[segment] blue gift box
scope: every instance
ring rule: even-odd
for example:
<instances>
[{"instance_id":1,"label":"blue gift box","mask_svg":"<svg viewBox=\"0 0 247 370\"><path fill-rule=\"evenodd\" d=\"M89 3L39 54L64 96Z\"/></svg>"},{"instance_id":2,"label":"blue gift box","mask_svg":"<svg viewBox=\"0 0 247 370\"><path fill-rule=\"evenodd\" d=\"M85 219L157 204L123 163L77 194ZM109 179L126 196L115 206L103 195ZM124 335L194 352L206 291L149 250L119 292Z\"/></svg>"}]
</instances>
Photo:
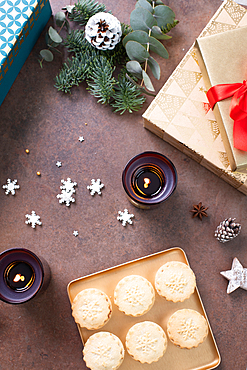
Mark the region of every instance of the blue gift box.
<instances>
[{"instance_id":1,"label":"blue gift box","mask_svg":"<svg viewBox=\"0 0 247 370\"><path fill-rule=\"evenodd\" d=\"M22 67L38 38L41 32L47 23L52 13L49 0L0 0L0 105L1 105L10 88Z\"/></svg>"}]
</instances>

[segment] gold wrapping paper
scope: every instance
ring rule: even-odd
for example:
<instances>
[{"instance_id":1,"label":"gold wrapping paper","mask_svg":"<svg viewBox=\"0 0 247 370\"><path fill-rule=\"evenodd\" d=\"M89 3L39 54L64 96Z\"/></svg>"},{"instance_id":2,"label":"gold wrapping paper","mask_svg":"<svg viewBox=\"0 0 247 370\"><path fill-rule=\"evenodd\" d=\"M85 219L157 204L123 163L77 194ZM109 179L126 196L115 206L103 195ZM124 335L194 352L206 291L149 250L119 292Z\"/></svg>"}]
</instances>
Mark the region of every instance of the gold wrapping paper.
<instances>
[{"instance_id":1,"label":"gold wrapping paper","mask_svg":"<svg viewBox=\"0 0 247 370\"><path fill-rule=\"evenodd\" d=\"M212 86L219 84L228 84L242 82L247 78L247 27L239 28L219 34L197 39L196 44L196 53L207 91ZM233 120L230 118L229 113L231 98L228 98L217 103L214 108L213 111L217 121L232 171L236 170L245 172L247 168L247 152L234 148L233 141Z\"/></svg>"},{"instance_id":2,"label":"gold wrapping paper","mask_svg":"<svg viewBox=\"0 0 247 370\"><path fill-rule=\"evenodd\" d=\"M194 43L156 96L143 115L144 127L149 130L187 155L198 163L214 173L239 191L247 195L247 174L243 172L232 171L230 165L214 113L210 108L206 94L207 91L197 59L195 46ZM200 39L211 35L220 34L235 29L247 26L247 11L245 8L231 0L225 0L203 30L199 36Z\"/></svg>"}]
</instances>

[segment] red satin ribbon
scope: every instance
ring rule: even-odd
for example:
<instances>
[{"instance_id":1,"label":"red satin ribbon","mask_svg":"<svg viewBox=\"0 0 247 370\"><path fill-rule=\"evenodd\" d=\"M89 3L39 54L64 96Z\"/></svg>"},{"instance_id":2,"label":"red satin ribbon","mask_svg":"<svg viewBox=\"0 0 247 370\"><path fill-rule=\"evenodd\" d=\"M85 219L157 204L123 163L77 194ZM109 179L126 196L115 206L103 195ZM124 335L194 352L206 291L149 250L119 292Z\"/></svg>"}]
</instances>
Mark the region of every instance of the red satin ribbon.
<instances>
[{"instance_id":1,"label":"red satin ribbon","mask_svg":"<svg viewBox=\"0 0 247 370\"><path fill-rule=\"evenodd\" d=\"M212 108L212 110L214 106L218 101L223 100L232 96L230 108L230 117L234 120L233 131L233 135L234 147L243 151L247 151L247 83L244 79L243 83L226 84L222 84L216 85L210 88L207 93L207 97Z\"/></svg>"}]
</instances>

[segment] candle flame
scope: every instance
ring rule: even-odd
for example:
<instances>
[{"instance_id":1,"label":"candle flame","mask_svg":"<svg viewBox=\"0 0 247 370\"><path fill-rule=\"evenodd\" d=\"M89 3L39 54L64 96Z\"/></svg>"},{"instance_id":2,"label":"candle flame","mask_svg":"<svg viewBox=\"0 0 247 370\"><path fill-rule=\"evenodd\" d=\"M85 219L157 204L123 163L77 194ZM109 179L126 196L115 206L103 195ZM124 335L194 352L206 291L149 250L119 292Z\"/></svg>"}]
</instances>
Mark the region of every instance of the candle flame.
<instances>
[{"instance_id":1,"label":"candle flame","mask_svg":"<svg viewBox=\"0 0 247 370\"><path fill-rule=\"evenodd\" d=\"M148 178L144 178L144 188L148 188L148 187L151 182L152 181Z\"/></svg>"},{"instance_id":2,"label":"candle flame","mask_svg":"<svg viewBox=\"0 0 247 370\"><path fill-rule=\"evenodd\" d=\"M16 274L16 275L13 280L15 282L19 282L20 280L23 281L25 280L25 277L24 276L20 274Z\"/></svg>"}]
</instances>

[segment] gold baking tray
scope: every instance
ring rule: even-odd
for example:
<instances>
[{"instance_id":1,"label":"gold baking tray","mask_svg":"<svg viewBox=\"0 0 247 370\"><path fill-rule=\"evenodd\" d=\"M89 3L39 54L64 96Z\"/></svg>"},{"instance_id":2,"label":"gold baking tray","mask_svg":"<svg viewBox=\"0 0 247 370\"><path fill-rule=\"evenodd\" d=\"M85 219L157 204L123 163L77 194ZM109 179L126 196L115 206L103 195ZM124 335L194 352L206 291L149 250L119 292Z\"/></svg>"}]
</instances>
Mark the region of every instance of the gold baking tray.
<instances>
[{"instance_id":1,"label":"gold baking tray","mask_svg":"<svg viewBox=\"0 0 247 370\"><path fill-rule=\"evenodd\" d=\"M138 322L149 320L157 323L166 331L168 318L177 310L183 308L189 308L194 309L201 313L207 320L209 327L209 333L205 341L196 348L189 349L182 349L174 345L168 339L168 346L165 354L159 361L151 364L142 364L136 361L125 351L125 357L120 369L123 370L162 370L166 369L173 370L202 370L213 369L219 365L220 361L220 355L201 299L197 288L190 298L183 302L173 303L161 297L156 293L155 302L150 311L143 315L136 318L128 316L118 310L117 306L114 303L114 289L119 280L128 275L135 274L140 275L148 279L154 286L154 282L156 271L165 263L172 260L183 262L189 265L185 252L181 248L176 247L107 269L72 281L68 285L68 295L71 303L77 294L82 290L88 288L98 288L105 292L111 300L113 309L112 317L104 327L98 330L88 330L77 325L83 344L86 342L90 335L99 331L108 331L118 336L125 346L125 338L128 331L131 326Z\"/></svg>"}]
</instances>

